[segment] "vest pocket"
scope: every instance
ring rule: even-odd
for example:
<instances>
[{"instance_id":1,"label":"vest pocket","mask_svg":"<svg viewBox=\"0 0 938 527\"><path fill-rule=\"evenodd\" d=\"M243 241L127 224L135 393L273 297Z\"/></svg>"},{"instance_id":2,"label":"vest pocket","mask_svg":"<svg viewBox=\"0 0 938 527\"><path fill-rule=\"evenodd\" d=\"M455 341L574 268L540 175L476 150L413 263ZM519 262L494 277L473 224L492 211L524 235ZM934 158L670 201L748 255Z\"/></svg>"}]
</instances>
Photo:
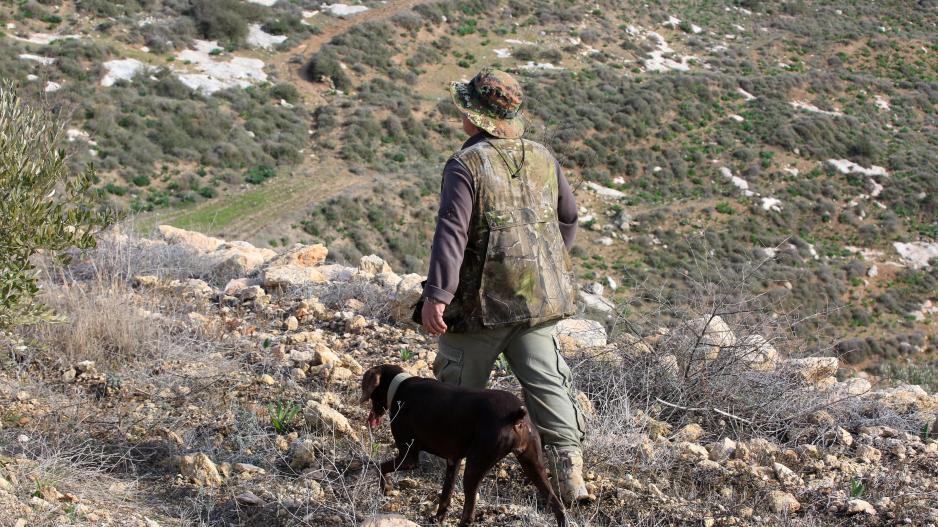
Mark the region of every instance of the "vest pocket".
<instances>
[{"instance_id":1,"label":"vest pocket","mask_svg":"<svg viewBox=\"0 0 938 527\"><path fill-rule=\"evenodd\" d=\"M570 275L563 245L556 222L556 213L551 208L548 213L530 208L512 208L485 212L489 233L487 250L483 267L480 294L483 324L490 327L525 321L537 322L559 317L565 314L570 294Z\"/></svg>"}]
</instances>

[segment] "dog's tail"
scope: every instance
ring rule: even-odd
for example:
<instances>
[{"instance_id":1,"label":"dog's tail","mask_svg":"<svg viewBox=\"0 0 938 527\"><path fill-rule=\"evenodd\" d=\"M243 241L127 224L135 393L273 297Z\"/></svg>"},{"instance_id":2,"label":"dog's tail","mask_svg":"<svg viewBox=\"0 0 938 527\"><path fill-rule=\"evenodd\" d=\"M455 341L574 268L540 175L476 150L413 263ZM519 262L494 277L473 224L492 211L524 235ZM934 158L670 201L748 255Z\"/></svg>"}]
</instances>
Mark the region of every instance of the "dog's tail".
<instances>
[{"instance_id":1,"label":"dog's tail","mask_svg":"<svg viewBox=\"0 0 938 527\"><path fill-rule=\"evenodd\" d=\"M510 422L516 423L524 419L528 414L526 409L523 405L509 415Z\"/></svg>"}]
</instances>

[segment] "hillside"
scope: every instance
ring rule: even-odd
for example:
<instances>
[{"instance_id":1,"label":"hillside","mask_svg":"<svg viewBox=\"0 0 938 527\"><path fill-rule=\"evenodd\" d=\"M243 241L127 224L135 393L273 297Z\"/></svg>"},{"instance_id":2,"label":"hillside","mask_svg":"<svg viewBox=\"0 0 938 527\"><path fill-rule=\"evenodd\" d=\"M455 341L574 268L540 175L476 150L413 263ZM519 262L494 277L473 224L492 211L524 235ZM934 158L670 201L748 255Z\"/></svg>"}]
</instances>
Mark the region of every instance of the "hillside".
<instances>
[{"instance_id":1,"label":"hillside","mask_svg":"<svg viewBox=\"0 0 938 527\"><path fill-rule=\"evenodd\" d=\"M45 266L42 299L68 321L27 327L4 341L0 377L0 526L162 526L215 525L284 526L358 525L376 513L394 513L428 526L444 465L429 457L417 471L395 475L395 491L383 498L378 490L376 464L392 455L392 441L386 424L371 432L365 426L367 410L359 402L362 370L375 364L395 362L415 374L429 376L437 345L405 322L422 276L397 273L379 257L370 254L352 267L327 263L328 251L321 245L297 245L278 252L163 226L157 240L114 231L103 234L97 248L65 266ZM798 341L765 324L756 329L739 316L713 317L708 309L674 325L661 316L655 335L609 340L602 324L580 318L564 322L557 338L573 369L578 402L589 417L590 432L585 445L587 480L598 502L567 511L577 525L858 525L938 525L934 501L938 493L938 395L920 387L852 377L834 357L806 355ZM513 526L552 525L514 460L504 460L482 484L478 525ZM520 386L499 366L490 385L517 392ZM462 493L457 490L454 509L461 507ZM444 525L457 524L453 510Z\"/></svg>"},{"instance_id":2,"label":"hillside","mask_svg":"<svg viewBox=\"0 0 938 527\"><path fill-rule=\"evenodd\" d=\"M583 283L600 282L617 309L593 317L644 336L656 330L644 318L663 309L676 321L692 308L687 302L715 283L726 301L760 295L799 337L861 369L935 387L938 270L927 261L938 254L938 192L936 115L938 52L934 2L678 1L668 3L489 0L365 2L351 6L310 0L32 1L0 5L0 71L30 99L41 100L69 122L73 161L96 164L102 205L136 212L137 230L147 233L162 222L272 248L322 241L336 263L356 262L364 254L382 253L397 269L425 273L442 162L463 142L445 88L448 81L470 77L481 65L497 65L517 75L525 86L532 137L551 146L577 189L583 227L575 254Z\"/></svg>"}]
</instances>

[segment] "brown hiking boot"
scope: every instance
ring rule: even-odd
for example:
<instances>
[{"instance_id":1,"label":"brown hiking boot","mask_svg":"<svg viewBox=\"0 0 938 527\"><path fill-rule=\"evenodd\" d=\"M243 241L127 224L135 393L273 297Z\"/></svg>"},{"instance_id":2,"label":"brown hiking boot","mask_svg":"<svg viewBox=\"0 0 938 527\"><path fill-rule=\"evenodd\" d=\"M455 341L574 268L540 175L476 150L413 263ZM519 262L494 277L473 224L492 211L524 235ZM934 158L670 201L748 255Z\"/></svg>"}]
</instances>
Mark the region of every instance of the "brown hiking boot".
<instances>
[{"instance_id":1,"label":"brown hiking boot","mask_svg":"<svg viewBox=\"0 0 938 527\"><path fill-rule=\"evenodd\" d=\"M551 484L560 499L567 505L592 502L597 499L588 492L582 475L583 467L583 460L581 452L577 450L558 450L548 447L548 465L551 475Z\"/></svg>"}]
</instances>

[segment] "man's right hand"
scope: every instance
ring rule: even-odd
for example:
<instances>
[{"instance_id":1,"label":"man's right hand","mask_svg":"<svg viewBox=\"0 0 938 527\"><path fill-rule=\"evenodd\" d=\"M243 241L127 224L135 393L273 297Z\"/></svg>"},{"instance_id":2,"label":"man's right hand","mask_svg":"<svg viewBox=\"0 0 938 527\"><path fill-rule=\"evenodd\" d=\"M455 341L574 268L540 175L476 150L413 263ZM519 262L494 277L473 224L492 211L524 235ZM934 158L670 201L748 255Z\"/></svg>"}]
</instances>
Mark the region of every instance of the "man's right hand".
<instances>
[{"instance_id":1,"label":"man's right hand","mask_svg":"<svg viewBox=\"0 0 938 527\"><path fill-rule=\"evenodd\" d=\"M447 326L443 320L443 315L446 305L428 297L424 302L421 314L423 328L432 336L439 336L446 332Z\"/></svg>"}]
</instances>

